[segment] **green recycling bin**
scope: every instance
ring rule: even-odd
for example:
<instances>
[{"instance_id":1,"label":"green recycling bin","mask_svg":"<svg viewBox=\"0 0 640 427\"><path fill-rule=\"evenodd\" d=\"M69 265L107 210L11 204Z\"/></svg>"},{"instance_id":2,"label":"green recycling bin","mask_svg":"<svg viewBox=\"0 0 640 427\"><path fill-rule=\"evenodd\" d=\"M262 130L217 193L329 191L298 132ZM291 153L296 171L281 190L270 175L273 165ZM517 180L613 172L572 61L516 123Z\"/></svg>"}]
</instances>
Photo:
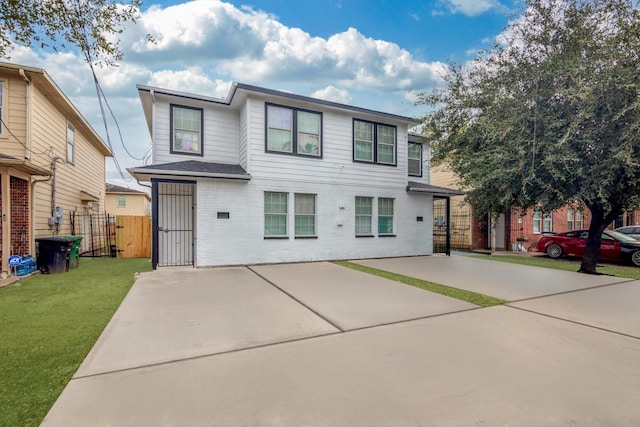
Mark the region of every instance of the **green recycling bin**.
<instances>
[{"instance_id":1,"label":"green recycling bin","mask_svg":"<svg viewBox=\"0 0 640 427\"><path fill-rule=\"evenodd\" d=\"M79 252L82 236L72 235L62 236L73 240L73 242L70 253L69 268L77 268L79 265Z\"/></svg>"}]
</instances>

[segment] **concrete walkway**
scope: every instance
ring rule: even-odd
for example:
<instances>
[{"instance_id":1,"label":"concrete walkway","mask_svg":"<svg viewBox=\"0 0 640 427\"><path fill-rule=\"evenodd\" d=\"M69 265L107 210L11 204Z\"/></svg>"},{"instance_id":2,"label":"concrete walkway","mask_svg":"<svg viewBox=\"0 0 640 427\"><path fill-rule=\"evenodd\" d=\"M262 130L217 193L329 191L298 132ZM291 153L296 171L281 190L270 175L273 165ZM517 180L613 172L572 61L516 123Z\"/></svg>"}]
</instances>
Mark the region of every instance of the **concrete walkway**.
<instances>
[{"instance_id":1,"label":"concrete walkway","mask_svg":"<svg viewBox=\"0 0 640 427\"><path fill-rule=\"evenodd\" d=\"M92 351L43 422L44 426L459 426L479 425L496 426L640 426L640 282L559 272L555 275L543 269L526 270L523 282L517 266L462 257L419 257L413 258L363 261L387 270L407 268L400 273L449 284L459 281L487 290L492 279L503 292L492 296L514 295L519 302L500 307L482 308L327 263L320 263L195 270L163 270L142 274ZM474 267L477 280L464 276ZM536 271L545 281L536 284Z\"/></svg>"}]
</instances>

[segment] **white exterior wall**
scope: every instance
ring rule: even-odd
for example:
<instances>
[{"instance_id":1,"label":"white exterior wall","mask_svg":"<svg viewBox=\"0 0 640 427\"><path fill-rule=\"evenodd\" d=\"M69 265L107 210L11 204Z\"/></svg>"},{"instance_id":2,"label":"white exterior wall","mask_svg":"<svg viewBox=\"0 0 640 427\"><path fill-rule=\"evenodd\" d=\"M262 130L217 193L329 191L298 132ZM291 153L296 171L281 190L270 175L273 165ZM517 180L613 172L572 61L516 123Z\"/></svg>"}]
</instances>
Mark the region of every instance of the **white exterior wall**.
<instances>
[{"instance_id":1,"label":"white exterior wall","mask_svg":"<svg viewBox=\"0 0 640 427\"><path fill-rule=\"evenodd\" d=\"M363 184L359 186L300 182L294 183L278 180L253 180L249 182L214 180L199 180L197 186L197 224L198 234L196 267L210 266L365 258L431 254L433 245L432 237L433 211L432 197L428 195L410 194L402 189L379 189ZM375 197L371 230L377 235L377 197L394 198L394 225L395 237L355 237L355 200L356 196ZM264 191L289 192L288 239L264 239L264 195ZM294 193L307 193L316 194L316 238L294 238ZM217 212L229 212L230 219L217 219ZM338 218L342 218L342 226L338 225ZM424 217L422 222L417 221L418 216ZM342 202L344 209L339 209Z\"/></svg>"},{"instance_id":2,"label":"white exterior wall","mask_svg":"<svg viewBox=\"0 0 640 427\"><path fill-rule=\"evenodd\" d=\"M406 193L407 180L429 183L428 173L421 178L407 177L407 124L383 116L337 110L314 103L290 100L272 99L266 95L252 94L241 107L237 109L192 101L173 102L178 104L204 108L204 157L170 154L169 97L159 97L155 106L154 135L154 164L192 160L239 164L251 175L251 180L197 179L196 238L196 267L212 266L418 255L432 254L433 199L431 195ZM265 102L322 112L322 159L265 152ZM353 118L397 126L397 165L366 164L353 161ZM264 195L266 191L289 193L288 239L264 239ZM316 238L294 238L294 193L316 194ZM373 197L372 237L355 237L355 196ZM394 198L394 237L377 237L377 202L379 197ZM230 219L217 219L217 212L229 212Z\"/></svg>"},{"instance_id":3,"label":"white exterior wall","mask_svg":"<svg viewBox=\"0 0 640 427\"><path fill-rule=\"evenodd\" d=\"M153 139L154 164L159 164L191 160L232 164L238 164L239 118L238 113L223 105L219 106L208 103L201 103L191 100L173 100L165 96L156 95L158 101L154 105L155 123ZM203 156L171 153L170 148L171 140L170 103L178 105L203 108Z\"/></svg>"}]
</instances>

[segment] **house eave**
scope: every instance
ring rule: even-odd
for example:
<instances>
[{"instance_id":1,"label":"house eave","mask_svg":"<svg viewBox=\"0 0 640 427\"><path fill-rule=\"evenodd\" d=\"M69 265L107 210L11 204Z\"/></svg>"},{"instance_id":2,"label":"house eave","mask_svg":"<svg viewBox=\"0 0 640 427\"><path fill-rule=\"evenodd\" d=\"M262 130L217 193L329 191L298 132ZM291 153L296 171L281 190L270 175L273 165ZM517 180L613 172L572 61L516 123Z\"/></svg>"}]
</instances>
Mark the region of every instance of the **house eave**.
<instances>
[{"instance_id":1,"label":"house eave","mask_svg":"<svg viewBox=\"0 0 640 427\"><path fill-rule=\"evenodd\" d=\"M155 169L142 169L131 168L126 170L135 178L139 181L147 182L153 179L171 179L186 180L195 178L226 179L248 181L251 179L251 174L245 174L241 175L237 174L216 173L187 171L174 171Z\"/></svg>"},{"instance_id":2,"label":"house eave","mask_svg":"<svg viewBox=\"0 0 640 427\"><path fill-rule=\"evenodd\" d=\"M466 194L461 191L444 187L434 186L432 185L413 182L409 182L406 188L406 192L413 193L430 194L436 196L450 197L453 196L461 196Z\"/></svg>"}]
</instances>

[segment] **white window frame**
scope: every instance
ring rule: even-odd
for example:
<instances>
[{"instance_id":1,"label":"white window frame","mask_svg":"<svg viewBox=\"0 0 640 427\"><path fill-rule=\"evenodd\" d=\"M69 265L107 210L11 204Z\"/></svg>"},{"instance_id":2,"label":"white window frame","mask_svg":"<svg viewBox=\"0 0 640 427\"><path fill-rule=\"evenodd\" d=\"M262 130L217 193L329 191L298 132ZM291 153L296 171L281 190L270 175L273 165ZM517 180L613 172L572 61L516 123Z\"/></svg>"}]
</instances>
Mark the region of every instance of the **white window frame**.
<instances>
[{"instance_id":1,"label":"white window frame","mask_svg":"<svg viewBox=\"0 0 640 427\"><path fill-rule=\"evenodd\" d=\"M67 162L73 164L75 160L75 129L73 125L69 122L67 122L67 132L66 139L67 145L66 143L67 149Z\"/></svg>"},{"instance_id":2,"label":"white window frame","mask_svg":"<svg viewBox=\"0 0 640 427\"><path fill-rule=\"evenodd\" d=\"M408 176L422 177L423 173L422 166L422 160L423 146L419 143L409 142L408 147L407 155L408 163ZM411 157L411 150L413 146L419 148L419 154L418 158L414 157ZM417 161L418 168L418 172L412 172L412 160L414 163Z\"/></svg>"},{"instance_id":3,"label":"white window frame","mask_svg":"<svg viewBox=\"0 0 640 427\"><path fill-rule=\"evenodd\" d=\"M358 237L369 237L373 236L373 211L374 197L359 196L355 196L355 235ZM358 213L358 204L359 200L367 200L369 203L369 213ZM359 230L359 219L368 219L368 230Z\"/></svg>"},{"instance_id":4,"label":"white window frame","mask_svg":"<svg viewBox=\"0 0 640 427\"><path fill-rule=\"evenodd\" d=\"M197 156L204 157L204 152L203 147L204 143L203 139L204 133L204 110L200 108L176 104L170 104L170 153L175 154ZM176 111L182 110L199 113L199 129L196 130L191 128L176 126ZM191 149L176 148L177 132L183 133L192 137L197 134L197 150Z\"/></svg>"},{"instance_id":5,"label":"white window frame","mask_svg":"<svg viewBox=\"0 0 640 427\"><path fill-rule=\"evenodd\" d=\"M264 191L264 206L263 210L264 214L264 235L265 239L272 238L288 238L288 213L289 197L288 193L284 192L280 192ZM285 212L267 212L267 197L272 194L284 195L285 205ZM284 217L284 221L285 227L284 234L268 234L268 222L267 217L272 216Z\"/></svg>"},{"instance_id":6,"label":"white window frame","mask_svg":"<svg viewBox=\"0 0 640 427\"><path fill-rule=\"evenodd\" d=\"M294 193L294 234L295 238L304 238L317 237L317 194L299 193ZM309 233L300 233L298 230L298 221L303 219L307 219L312 218L313 230ZM300 207L298 203L299 200L305 199L306 198L312 198L313 202L313 212L300 212L299 209Z\"/></svg>"},{"instance_id":7,"label":"white window frame","mask_svg":"<svg viewBox=\"0 0 640 427\"><path fill-rule=\"evenodd\" d=\"M543 233L548 232L552 232L553 230L553 213L551 212L549 213L543 213Z\"/></svg>"},{"instance_id":8,"label":"white window frame","mask_svg":"<svg viewBox=\"0 0 640 427\"><path fill-rule=\"evenodd\" d=\"M568 231L583 229L583 216L582 212L578 209L572 209L567 209L567 227Z\"/></svg>"},{"instance_id":9,"label":"white window frame","mask_svg":"<svg viewBox=\"0 0 640 427\"><path fill-rule=\"evenodd\" d=\"M117 206L118 208L122 208L126 207L126 195L118 195Z\"/></svg>"},{"instance_id":10,"label":"white window frame","mask_svg":"<svg viewBox=\"0 0 640 427\"><path fill-rule=\"evenodd\" d=\"M533 218L533 233L536 234L541 234L542 232L542 211L537 209L535 210L534 210L532 218Z\"/></svg>"}]
</instances>

